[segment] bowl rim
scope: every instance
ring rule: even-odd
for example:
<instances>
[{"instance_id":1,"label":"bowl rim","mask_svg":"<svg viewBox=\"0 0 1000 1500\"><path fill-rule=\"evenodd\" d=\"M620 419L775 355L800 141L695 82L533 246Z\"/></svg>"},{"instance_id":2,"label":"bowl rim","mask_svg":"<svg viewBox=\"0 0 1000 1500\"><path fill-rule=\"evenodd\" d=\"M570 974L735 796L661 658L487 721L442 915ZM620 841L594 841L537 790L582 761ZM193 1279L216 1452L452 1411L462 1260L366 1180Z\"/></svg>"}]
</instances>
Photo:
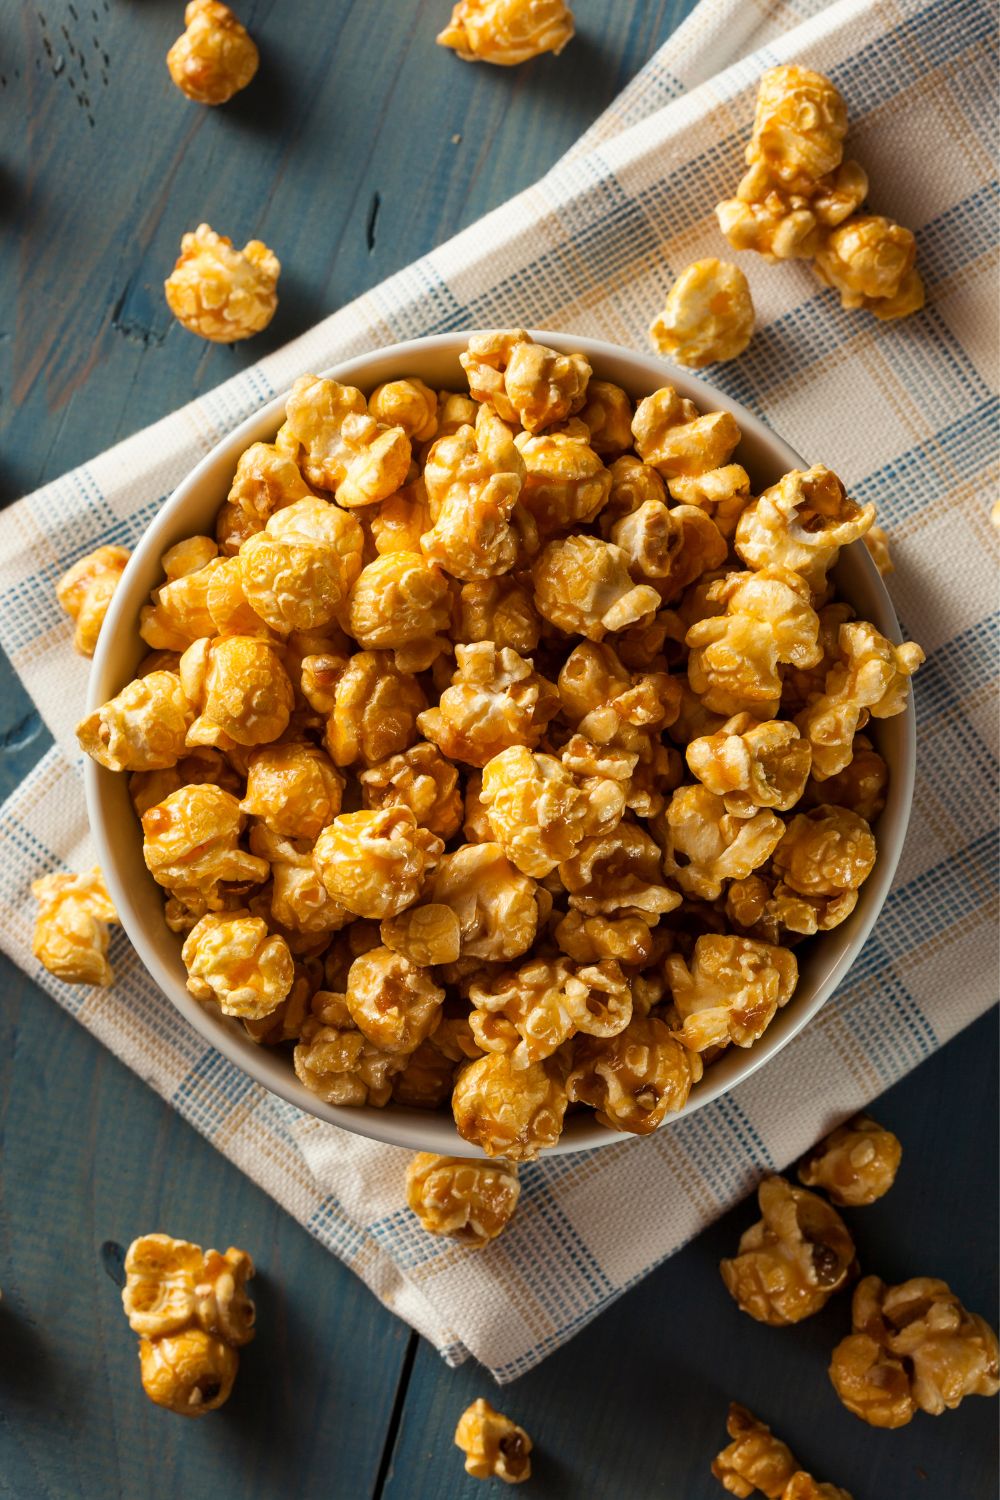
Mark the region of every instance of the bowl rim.
<instances>
[{"instance_id":1,"label":"bowl rim","mask_svg":"<svg viewBox=\"0 0 1000 1500\"><path fill-rule=\"evenodd\" d=\"M458 1136L452 1118L443 1111L330 1105L306 1089L286 1058L284 1067L266 1066L279 1060L249 1039L239 1022L208 1009L188 993L148 940L129 885L119 874L109 795L121 777L84 755L85 796L99 861L124 931L153 981L198 1034L262 1087L306 1113L364 1137L409 1149L479 1155L478 1149ZM887 805L879 820L878 859L860 894L849 942L807 999L796 997L754 1046L713 1065L681 1111L667 1116L660 1129L685 1119L746 1081L788 1045L818 1014L860 954L885 903L901 854L912 805L916 757L915 718L912 695L896 723L901 738ZM231 451L237 455L281 421L287 389L263 404L223 435L174 488L136 544L108 611L91 667L86 708L91 713L124 685L110 663L119 631L135 632L135 615L129 616L129 583L166 549L180 511L196 500L206 474ZM601 380L601 365L623 362L642 367L655 389L669 383L707 410L729 410L744 436L771 449L782 472L809 465L798 453L748 408L700 378L654 355L592 338L543 329L530 329L530 337L562 352L583 352ZM434 334L373 349L321 371L320 376L371 388L371 366L394 361L401 371L415 359L458 353L481 328ZM542 1159L619 1144L633 1138L598 1125L592 1116L573 1115L557 1145L542 1152ZM877 628L898 644L902 638L890 596L864 544L858 540L848 549L877 602Z\"/></svg>"}]
</instances>

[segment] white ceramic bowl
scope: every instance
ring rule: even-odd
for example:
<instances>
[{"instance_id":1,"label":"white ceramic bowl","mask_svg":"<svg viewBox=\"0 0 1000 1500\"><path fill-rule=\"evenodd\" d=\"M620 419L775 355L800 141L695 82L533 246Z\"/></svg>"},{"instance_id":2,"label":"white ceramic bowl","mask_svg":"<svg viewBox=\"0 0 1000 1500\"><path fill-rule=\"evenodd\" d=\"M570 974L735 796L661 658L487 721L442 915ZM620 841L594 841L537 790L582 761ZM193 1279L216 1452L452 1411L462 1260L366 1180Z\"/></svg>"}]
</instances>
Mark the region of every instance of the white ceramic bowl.
<instances>
[{"instance_id":1,"label":"white ceramic bowl","mask_svg":"<svg viewBox=\"0 0 1000 1500\"><path fill-rule=\"evenodd\" d=\"M327 1105L298 1081L287 1052L257 1047L239 1023L198 1002L186 991L180 939L165 926L162 893L144 867L139 828L128 796L127 777L106 771L88 759L85 779L89 814L103 871L126 933L160 989L202 1036L261 1084L302 1109L350 1131L410 1149L470 1154L448 1115L400 1107L352 1109ZM861 949L884 902L900 855L911 802L915 760L913 708L877 726L878 744L892 771L887 805L877 824L878 859L847 922L800 948L800 978L795 996L751 1050L733 1048L710 1068L682 1113L688 1114L722 1095L777 1054L815 1015L842 980ZM91 668L88 709L96 708L122 688L147 650L137 631L139 609L162 578L159 560L165 549L191 534L213 532L216 511L225 498L240 454L253 442L271 439L283 419L284 398L277 398L241 424L206 456L172 494L137 546L114 597ZM704 410L730 409L744 434L737 457L750 473L756 492L805 461L748 411L698 379L655 358L590 339L537 330L535 338L553 348L585 353L598 376L618 383L637 398L669 383ZM470 335L448 333L393 346L349 361L325 373L369 392L382 381L415 374L434 388L465 388L458 356ZM845 549L835 573L840 594L893 641L901 639L889 596L862 542ZM564 1153L610 1145L623 1137L598 1125L590 1112L571 1115L555 1152Z\"/></svg>"}]
</instances>

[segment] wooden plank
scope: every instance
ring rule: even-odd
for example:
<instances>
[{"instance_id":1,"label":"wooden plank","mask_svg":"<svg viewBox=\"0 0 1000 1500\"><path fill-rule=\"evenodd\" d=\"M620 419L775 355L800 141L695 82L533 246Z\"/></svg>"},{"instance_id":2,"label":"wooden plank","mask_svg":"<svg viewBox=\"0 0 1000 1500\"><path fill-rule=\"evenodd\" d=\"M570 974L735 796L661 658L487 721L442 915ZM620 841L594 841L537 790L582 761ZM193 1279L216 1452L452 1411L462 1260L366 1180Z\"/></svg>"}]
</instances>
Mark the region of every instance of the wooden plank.
<instances>
[{"instance_id":1,"label":"wooden plank","mask_svg":"<svg viewBox=\"0 0 1000 1500\"><path fill-rule=\"evenodd\" d=\"M118 1495L208 1500L320 1494L361 1500L372 1493L410 1334L345 1268L77 1025L5 960L0 962L0 1126L3 1144L0 1214L0 1496L21 1500ZM235 1392L223 1412L194 1423L155 1408L140 1389L136 1339L125 1321L118 1284L111 1278L131 1237L156 1229L222 1248L233 1242L253 1253L258 1336L243 1354Z\"/></svg>"},{"instance_id":2,"label":"wooden plank","mask_svg":"<svg viewBox=\"0 0 1000 1500\"><path fill-rule=\"evenodd\" d=\"M792 1329L768 1329L740 1314L722 1286L716 1267L757 1213L747 1202L648 1278L538 1369L499 1392L477 1365L447 1372L435 1351L421 1342L385 1487L383 1500L476 1500L480 1483L465 1476L452 1441L457 1418L468 1403L482 1394L526 1427L539 1448L529 1492L534 1500L719 1500L723 1493L707 1467L724 1440L724 1414L730 1399L740 1399L784 1436L817 1478L844 1485L858 1500L989 1500L996 1492L996 1404L973 1397L938 1420L919 1415L908 1428L887 1434L869 1428L842 1409L825 1375L830 1351L849 1328L849 1299L837 1297L820 1315ZM997 1324L995 1083L997 1070L997 1019L985 1017L879 1100L875 1116L900 1134L905 1153L897 1184L881 1203L847 1213L863 1269L895 1282L916 1274L941 1276L978 1312ZM645 1214L657 1212L652 1202L636 1208Z\"/></svg>"}]
</instances>

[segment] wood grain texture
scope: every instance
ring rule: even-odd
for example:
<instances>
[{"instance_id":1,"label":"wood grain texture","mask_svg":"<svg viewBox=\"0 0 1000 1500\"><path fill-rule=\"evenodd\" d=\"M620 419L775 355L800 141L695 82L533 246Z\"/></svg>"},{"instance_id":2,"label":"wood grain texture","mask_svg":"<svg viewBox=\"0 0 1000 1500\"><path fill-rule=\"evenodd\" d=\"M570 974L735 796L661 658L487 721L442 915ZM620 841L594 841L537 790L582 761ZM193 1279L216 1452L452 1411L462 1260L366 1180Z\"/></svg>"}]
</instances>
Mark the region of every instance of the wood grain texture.
<instances>
[{"instance_id":1,"label":"wood grain texture","mask_svg":"<svg viewBox=\"0 0 1000 1500\"><path fill-rule=\"evenodd\" d=\"M526 186L558 158L692 7L692 0L574 0L580 34L566 54L513 71L467 66L432 45L449 0L246 0L238 7L262 46L262 72L252 89L220 112L185 103L169 83L162 58L181 26L182 0L0 0L0 198L0 495L8 499L50 478L235 372ZM0 1490L3 1500L220 1499L277 1495L335 1500L481 1495L450 1443L459 1411L489 1380L474 1369L451 1372L323 1249L11 966L0 960ZM744 1208L646 1281L569 1346L499 1399L524 1420L540 1445L532 1496L689 1500L721 1493L705 1475L729 1396L739 1395L786 1432L820 1474L853 1486L857 1500L982 1500L993 1472L992 1407L976 1400L937 1423L924 1418L905 1434L872 1435L837 1409L821 1369L844 1320L843 1303L803 1329L773 1333L742 1320L722 1293L715 1266L752 1214ZM985 1020L893 1092L880 1111L907 1142L907 1164L890 1200L856 1217L866 1262L900 1278L917 1269L947 1276L977 1310L995 1318L992 1102L996 1025ZM250 1249L258 1263L259 1328L229 1407L205 1423L184 1423L146 1403L111 1270L129 1237L155 1228ZM160 291L184 230L205 219L238 241L262 234L284 260L279 315L263 339L229 349L204 345L169 321ZM0 797L11 791L49 742L11 668L0 660Z\"/></svg>"}]
</instances>

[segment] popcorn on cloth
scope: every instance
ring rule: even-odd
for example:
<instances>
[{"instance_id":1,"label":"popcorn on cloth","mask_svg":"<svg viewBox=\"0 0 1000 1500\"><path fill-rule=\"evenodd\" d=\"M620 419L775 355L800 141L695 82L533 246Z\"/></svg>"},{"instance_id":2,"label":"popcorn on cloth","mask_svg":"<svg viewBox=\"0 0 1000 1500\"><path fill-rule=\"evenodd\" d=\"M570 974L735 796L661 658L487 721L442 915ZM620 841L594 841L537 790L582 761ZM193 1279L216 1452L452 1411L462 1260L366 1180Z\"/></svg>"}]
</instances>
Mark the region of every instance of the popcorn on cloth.
<instances>
[{"instance_id":1,"label":"popcorn on cloth","mask_svg":"<svg viewBox=\"0 0 1000 1500\"><path fill-rule=\"evenodd\" d=\"M32 882L31 891L38 904L31 952L48 971L65 983L107 986L113 982L113 972L107 957L109 938L108 926L119 919L99 868L95 866L91 871L78 874L57 871Z\"/></svg>"}]
</instances>

